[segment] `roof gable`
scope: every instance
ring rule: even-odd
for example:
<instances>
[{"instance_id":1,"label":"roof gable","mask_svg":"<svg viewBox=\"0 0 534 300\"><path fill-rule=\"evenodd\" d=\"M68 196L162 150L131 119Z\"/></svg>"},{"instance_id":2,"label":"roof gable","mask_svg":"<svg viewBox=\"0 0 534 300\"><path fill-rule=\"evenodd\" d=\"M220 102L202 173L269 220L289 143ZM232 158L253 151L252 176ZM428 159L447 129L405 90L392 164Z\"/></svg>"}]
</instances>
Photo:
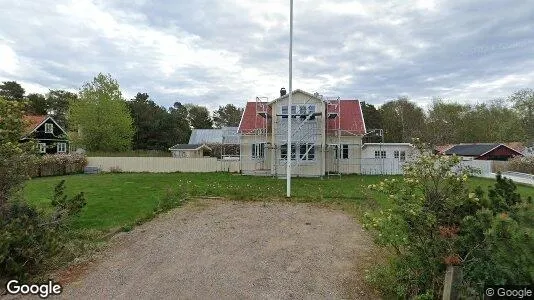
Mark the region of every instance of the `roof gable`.
<instances>
[{"instance_id":1,"label":"roof gable","mask_svg":"<svg viewBox=\"0 0 534 300\"><path fill-rule=\"evenodd\" d=\"M29 135L41 127L45 123L49 120L51 120L55 125L58 128L62 131L62 133L66 135L67 133L51 116L47 115L25 115L27 116L23 116L24 121L27 122L27 127L25 128L24 135L27 136Z\"/></svg>"},{"instance_id":2,"label":"roof gable","mask_svg":"<svg viewBox=\"0 0 534 300\"><path fill-rule=\"evenodd\" d=\"M312 98L314 98L317 100L322 101L324 100L315 95L307 92L300 89L297 89L292 91L292 96L296 94L296 93L300 93ZM281 96L275 99L268 103L270 105L281 100L289 97L289 93L285 94L287 95Z\"/></svg>"}]
</instances>

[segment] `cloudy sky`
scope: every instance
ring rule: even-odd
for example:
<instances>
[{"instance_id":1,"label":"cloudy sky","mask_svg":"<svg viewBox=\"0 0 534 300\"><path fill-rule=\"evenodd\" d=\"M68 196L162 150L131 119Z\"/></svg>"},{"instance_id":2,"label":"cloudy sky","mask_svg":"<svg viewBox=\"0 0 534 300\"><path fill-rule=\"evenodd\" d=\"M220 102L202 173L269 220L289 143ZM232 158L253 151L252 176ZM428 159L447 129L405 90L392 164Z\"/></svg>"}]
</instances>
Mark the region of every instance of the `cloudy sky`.
<instances>
[{"instance_id":1,"label":"cloudy sky","mask_svg":"<svg viewBox=\"0 0 534 300\"><path fill-rule=\"evenodd\" d=\"M49 89L67 89L75 91L99 72L109 73L118 80L126 97L131 97L138 92L147 92L159 104L169 106L175 101L198 103L212 108L228 103L239 105L258 96L276 97L281 86L288 88L289 0L198 0L184 1L162 0L38 0L0 0L0 81L17 80L29 92L45 92ZM403 94L424 106L433 97L441 97L455 101L473 103L508 95L517 89L534 86L534 0L412 0L390 1L294 0L294 72L293 87L325 95L360 99L377 105Z\"/></svg>"}]
</instances>

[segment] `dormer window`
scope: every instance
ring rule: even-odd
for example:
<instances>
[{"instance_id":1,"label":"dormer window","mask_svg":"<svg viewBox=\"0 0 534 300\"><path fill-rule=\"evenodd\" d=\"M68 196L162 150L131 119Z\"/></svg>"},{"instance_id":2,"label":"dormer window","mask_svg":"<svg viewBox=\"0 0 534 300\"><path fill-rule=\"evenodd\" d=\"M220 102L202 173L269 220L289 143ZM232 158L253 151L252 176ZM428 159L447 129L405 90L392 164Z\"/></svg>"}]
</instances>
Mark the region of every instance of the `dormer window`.
<instances>
[{"instance_id":1,"label":"dormer window","mask_svg":"<svg viewBox=\"0 0 534 300\"><path fill-rule=\"evenodd\" d=\"M53 124L49 123L45 123L45 133L53 133Z\"/></svg>"}]
</instances>

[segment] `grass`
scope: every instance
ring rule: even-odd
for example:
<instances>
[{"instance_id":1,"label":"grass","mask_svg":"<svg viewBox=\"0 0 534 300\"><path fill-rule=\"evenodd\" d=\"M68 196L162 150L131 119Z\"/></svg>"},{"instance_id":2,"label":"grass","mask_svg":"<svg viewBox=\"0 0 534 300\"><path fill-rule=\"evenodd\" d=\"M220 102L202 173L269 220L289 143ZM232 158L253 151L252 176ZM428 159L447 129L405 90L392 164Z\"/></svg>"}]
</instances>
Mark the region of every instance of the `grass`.
<instances>
[{"instance_id":1,"label":"grass","mask_svg":"<svg viewBox=\"0 0 534 300\"><path fill-rule=\"evenodd\" d=\"M119 228L131 228L134 224L153 217L154 211L161 199L168 197L169 193L187 193L191 196L216 196L234 200L285 200L286 181L269 177L257 177L223 173L122 173L117 174L78 175L38 178L28 181L25 188L25 195L30 203L44 210L51 210L50 200L54 186L62 179L66 179L66 193L70 195L83 191L86 197L87 205L80 214L72 222L73 229L92 229L104 232ZM329 179L307 178L297 178L292 181L292 201L334 204L357 211L387 207L389 203L386 196L368 191L367 186L395 176L364 176L353 175ZM469 183L472 187L481 186L485 188L493 184L494 180L482 178L471 178ZM534 196L534 188L518 184L518 191L524 196Z\"/></svg>"}]
</instances>

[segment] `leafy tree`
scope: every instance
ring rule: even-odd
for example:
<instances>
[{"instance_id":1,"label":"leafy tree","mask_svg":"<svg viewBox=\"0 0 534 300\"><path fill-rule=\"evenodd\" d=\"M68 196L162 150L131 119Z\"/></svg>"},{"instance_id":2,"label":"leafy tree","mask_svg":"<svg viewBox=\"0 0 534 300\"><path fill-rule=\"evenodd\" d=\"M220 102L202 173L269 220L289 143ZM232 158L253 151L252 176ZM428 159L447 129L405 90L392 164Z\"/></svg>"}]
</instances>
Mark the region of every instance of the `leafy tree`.
<instances>
[{"instance_id":1,"label":"leafy tree","mask_svg":"<svg viewBox=\"0 0 534 300\"><path fill-rule=\"evenodd\" d=\"M206 107L192 104L188 104L184 106L186 106L188 113L188 119L191 127L198 129L206 129L213 128L213 122L211 118L208 110Z\"/></svg>"},{"instance_id":2,"label":"leafy tree","mask_svg":"<svg viewBox=\"0 0 534 300\"><path fill-rule=\"evenodd\" d=\"M26 96L28 102L27 113L33 115L46 115L48 112L48 105L47 100L44 95L36 93L31 93Z\"/></svg>"},{"instance_id":3,"label":"leafy tree","mask_svg":"<svg viewBox=\"0 0 534 300\"><path fill-rule=\"evenodd\" d=\"M364 117L366 128L367 129L382 129L382 122L381 118L380 113L375 107L374 105L365 102L361 102L362 107L362 112Z\"/></svg>"},{"instance_id":4,"label":"leafy tree","mask_svg":"<svg viewBox=\"0 0 534 300\"><path fill-rule=\"evenodd\" d=\"M121 151L130 150L132 143L132 138L134 133L133 122L126 103L122 96L118 82L109 75L98 74L92 81L84 84L79 93L79 97L71 106L71 121L79 127L81 144L91 151Z\"/></svg>"},{"instance_id":5,"label":"leafy tree","mask_svg":"<svg viewBox=\"0 0 534 300\"><path fill-rule=\"evenodd\" d=\"M173 107L169 108L170 118L173 125L172 134L170 135L173 139L171 144L188 143L191 133L191 128L188 119L188 111L185 105L183 105L179 102L175 102Z\"/></svg>"},{"instance_id":6,"label":"leafy tree","mask_svg":"<svg viewBox=\"0 0 534 300\"><path fill-rule=\"evenodd\" d=\"M228 104L225 106L221 106L214 112L213 121L215 127L219 128L225 126L233 127L238 126L244 109L236 107L232 104Z\"/></svg>"},{"instance_id":7,"label":"leafy tree","mask_svg":"<svg viewBox=\"0 0 534 300\"><path fill-rule=\"evenodd\" d=\"M422 138L425 119L423 110L415 104L404 97L400 97L396 100L388 102L381 106L379 110L384 130L385 142L409 142L414 138Z\"/></svg>"},{"instance_id":8,"label":"leafy tree","mask_svg":"<svg viewBox=\"0 0 534 300\"><path fill-rule=\"evenodd\" d=\"M30 142L26 143L20 143L19 141L26 125L23 120L23 111L24 103L20 102L6 100L0 97L0 197L0 217L2 212L2 209L9 199L15 195L21 188L23 182L28 178L30 163L35 160L35 145Z\"/></svg>"},{"instance_id":9,"label":"leafy tree","mask_svg":"<svg viewBox=\"0 0 534 300\"><path fill-rule=\"evenodd\" d=\"M174 134L174 127L178 126L178 123L173 122L171 114L164 108L157 105L156 103L149 99L149 95L145 93L138 93L135 98L127 102L133 119L136 130L133 141L133 149L165 150L172 146L175 139ZM187 121L185 116L184 120Z\"/></svg>"},{"instance_id":10,"label":"leafy tree","mask_svg":"<svg viewBox=\"0 0 534 300\"><path fill-rule=\"evenodd\" d=\"M67 119L70 103L75 102L77 98L76 94L68 91L62 90L50 90L47 95L47 99L48 111L61 126L65 129L67 129L68 125Z\"/></svg>"},{"instance_id":11,"label":"leafy tree","mask_svg":"<svg viewBox=\"0 0 534 300\"><path fill-rule=\"evenodd\" d=\"M25 91L20 84L15 81L4 81L0 86L0 97L2 97L6 100L17 101L21 101L24 99Z\"/></svg>"},{"instance_id":12,"label":"leafy tree","mask_svg":"<svg viewBox=\"0 0 534 300\"><path fill-rule=\"evenodd\" d=\"M534 90L530 89L523 89L516 92L511 96L509 97L509 101L512 102L514 108L521 118L523 126L526 132L528 143L534 143Z\"/></svg>"}]
</instances>

